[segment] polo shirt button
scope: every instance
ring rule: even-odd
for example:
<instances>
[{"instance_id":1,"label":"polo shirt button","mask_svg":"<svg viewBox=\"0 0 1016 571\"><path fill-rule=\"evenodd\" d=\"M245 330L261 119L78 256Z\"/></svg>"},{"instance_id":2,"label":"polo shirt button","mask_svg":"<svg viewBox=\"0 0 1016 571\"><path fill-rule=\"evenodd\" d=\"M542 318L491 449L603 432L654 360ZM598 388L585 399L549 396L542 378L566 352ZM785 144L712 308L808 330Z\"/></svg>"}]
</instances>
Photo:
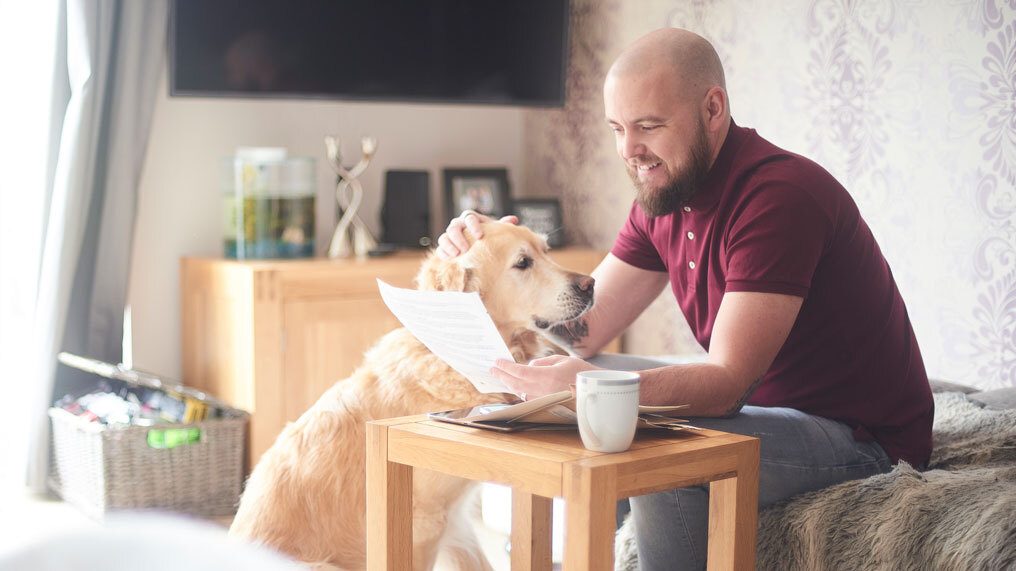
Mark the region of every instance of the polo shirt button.
<instances>
[{"instance_id":1,"label":"polo shirt button","mask_svg":"<svg viewBox=\"0 0 1016 571\"><path fill-rule=\"evenodd\" d=\"M689 232L691 231L687 232L687 238L690 239L694 239L694 235L693 232Z\"/></svg>"},{"instance_id":2,"label":"polo shirt button","mask_svg":"<svg viewBox=\"0 0 1016 571\"><path fill-rule=\"evenodd\" d=\"M683 209L686 212L691 212L692 208L688 206L684 206Z\"/></svg>"},{"instance_id":3,"label":"polo shirt button","mask_svg":"<svg viewBox=\"0 0 1016 571\"><path fill-rule=\"evenodd\" d=\"M694 261L689 261L689 265L690 269L695 269L696 265Z\"/></svg>"}]
</instances>

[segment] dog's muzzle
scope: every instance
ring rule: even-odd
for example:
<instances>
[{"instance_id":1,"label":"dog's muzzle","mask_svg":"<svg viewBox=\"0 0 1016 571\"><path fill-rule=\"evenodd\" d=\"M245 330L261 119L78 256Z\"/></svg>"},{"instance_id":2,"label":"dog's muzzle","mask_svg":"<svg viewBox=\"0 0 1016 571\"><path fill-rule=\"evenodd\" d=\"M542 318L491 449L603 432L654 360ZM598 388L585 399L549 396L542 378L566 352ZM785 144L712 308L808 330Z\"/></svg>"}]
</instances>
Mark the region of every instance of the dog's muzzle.
<instances>
[{"instance_id":1,"label":"dog's muzzle","mask_svg":"<svg viewBox=\"0 0 1016 571\"><path fill-rule=\"evenodd\" d=\"M579 275L572 280L570 290L560 295L558 300L561 302L562 316L554 322L558 323L569 321L578 317L593 306L595 280L591 276ZM535 326L540 329L546 329L554 324L550 320L537 316L533 316Z\"/></svg>"}]
</instances>

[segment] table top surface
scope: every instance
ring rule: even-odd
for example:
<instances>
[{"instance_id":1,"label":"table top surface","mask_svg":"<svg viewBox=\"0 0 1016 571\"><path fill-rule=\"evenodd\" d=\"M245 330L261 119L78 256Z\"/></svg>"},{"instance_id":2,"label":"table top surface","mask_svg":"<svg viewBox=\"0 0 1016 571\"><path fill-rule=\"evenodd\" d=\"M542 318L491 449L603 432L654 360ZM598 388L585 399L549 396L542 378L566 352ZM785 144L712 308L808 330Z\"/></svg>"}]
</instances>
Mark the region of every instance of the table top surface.
<instances>
[{"instance_id":1,"label":"table top surface","mask_svg":"<svg viewBox=\"0 0 1016 571\"><path fill-rule=\"evenodd\" d=\"M668 454L694 454L755 439L746 436L705 429L680 431L641 428L637 431L631 447L626 452L610 453L590 451L583 446L576 427L572 426L562 430L529 430L507 433L432 420L423 415L376 421L388 425L390 440L409 442L423 440L445 441L488 452L498 451L535 460L557 462L592 461L597 464L612 463L618 464L647 457Z\"/></svg>"}]
</instances>

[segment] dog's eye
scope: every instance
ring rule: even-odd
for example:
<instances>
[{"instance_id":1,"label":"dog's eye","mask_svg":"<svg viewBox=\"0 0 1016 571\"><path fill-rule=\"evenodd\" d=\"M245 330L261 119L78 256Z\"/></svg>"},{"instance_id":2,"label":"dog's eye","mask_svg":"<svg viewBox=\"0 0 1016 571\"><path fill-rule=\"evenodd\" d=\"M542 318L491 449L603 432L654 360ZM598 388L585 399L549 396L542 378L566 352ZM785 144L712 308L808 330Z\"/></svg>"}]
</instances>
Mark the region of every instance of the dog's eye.
<instances>
[{"instance_id":1,"label":"dog's eye","mask_svg":"<svg viewBox=\"0 0 1016 571\"><path fill-rule=\"evenodd\" d=\"M523 256L513 267L517 269L523 270L527 269L532 266L533 262L532 258L528 256Z\"/></svg>"}]
</instances>

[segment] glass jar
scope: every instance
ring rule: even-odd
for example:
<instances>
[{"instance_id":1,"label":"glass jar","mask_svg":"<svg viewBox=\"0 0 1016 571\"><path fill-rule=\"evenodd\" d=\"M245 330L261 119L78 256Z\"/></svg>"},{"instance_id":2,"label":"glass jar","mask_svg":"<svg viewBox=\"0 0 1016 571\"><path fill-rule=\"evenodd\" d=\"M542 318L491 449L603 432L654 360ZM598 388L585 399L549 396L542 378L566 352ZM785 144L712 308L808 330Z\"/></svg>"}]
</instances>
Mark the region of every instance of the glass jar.
<instances>
[{"instance_id":1,"label":"glass jar","mask_svg":"<svg viewBox=\"0 0 1016 571\"><path fill-rule=\"evenodd\" d=\"M224 207L224 255L231 259L301 258L315 256L315 224L316 180L315 159L311 157L287 157L284 148L240 148L234 157L223 159L221 184Z\"/></svg>"}]
</instances>

